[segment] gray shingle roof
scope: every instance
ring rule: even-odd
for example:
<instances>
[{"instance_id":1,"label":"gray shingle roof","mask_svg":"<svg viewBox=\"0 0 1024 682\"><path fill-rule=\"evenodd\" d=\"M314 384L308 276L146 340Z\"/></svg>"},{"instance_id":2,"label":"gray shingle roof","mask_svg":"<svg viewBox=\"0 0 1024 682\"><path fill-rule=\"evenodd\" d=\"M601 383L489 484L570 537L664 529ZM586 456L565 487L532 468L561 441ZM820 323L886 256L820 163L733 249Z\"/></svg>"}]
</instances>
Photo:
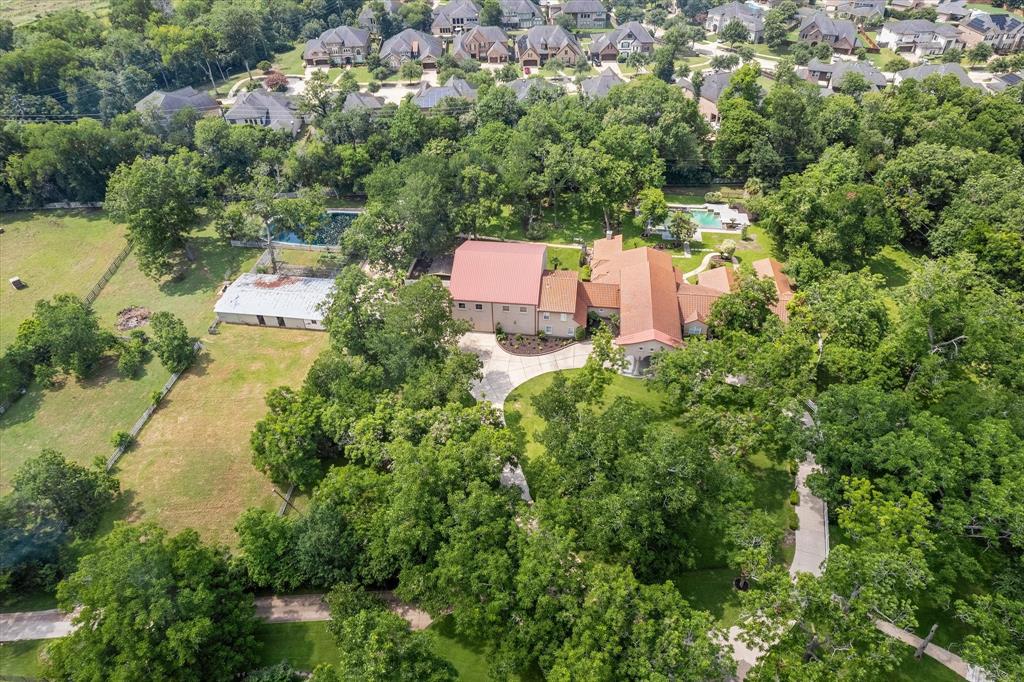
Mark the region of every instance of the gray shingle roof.
<instances>
[{"instance_id":1,"label":"gray shingle roof","mask_svg":"<svg viewBox=\"0 0 1024 682\"><path fill-rule=\"evenodd\" d=\"M589 13L606 13L605 5L598 0L569 0L562 5L562 13L566 14Z\"/></svg>"},{"instance_id":2,"label":"gray shingle roof","mask_svg":"<svg viewBox=\"0 0 1024 682\"><path fill-rule=\"evenodd\" d=\"M230 122L242 123L255 119L274 130L283 130L295 135L302 126L302 118L298 111L295 102L285 94L258 89L251 92L247 92L237 97L235 103L224 116Z\"/></svg>"},{"instance_id":3,"label":"gray shingle roof","mask_svg":"<svg viewBox=\"0 0 1024 682\"><path fill-rule=\"evenodd\" d=\"M586 95L593 98L600 98L605 97L612 88L625 82L615 73L611 69L607 69L599 75L585 79L581 85L582 92Z\"/></svg>"},{"instance_id":4,"label":"gray shingle roof","mask_svg":"<svg viewBox=\"0 0 1024 682\"><path fill-rule=\"evenodd\" d=\"M362 8L358 16L358 22L361 24L366 24L373 18L375 14L372 6L373 2L367 2ZM391 14L396 14L401 4L400 0L382 0L386 13Z\"/></svg>"},{"instance_id":5,"label":"gray shingle roof","mask_svg":"<svg viewBox=\"0 0 1024 682\"><path fill-rule=\"evenodd\" d=\"M955 37L958 33L957 28L949 24L938 23L922 19L912 19L908 20L902 20L885 23L885 28L894 33L901 35L929 33L949 37Z\"/></svg>"},{"instance_id":6,"label":"gray shingle roof","mask_svg":"<svg viewBox=\"0 0 1024 682\"><path fill-rule=\"evenodd\" d=\"M763 30L763 11L759 8L739 2L734 1L726 4L711 8L708 12L708 17L717 16L721 16L724 21L722 25L732 20L741 20L742 22L751 26L757 31Z\"/></svg>"},{"instance_id":7,"label":"gray shingle roof","mask_svg":"<svg viewBox=\"0 0 1024 682\"><path fill-rule=\"evenodd\" d=\"M525 35L518 37L517 44L520 54L527 49L532 48L543 54L552 51L556 51L570 44L574 46L577 50L582 51L576 38L559 25L543 25L531 27Z\"/></svg>"},{"instance_id":8,"label":"gray shingle roof","mask_svg":"<svg viewBox=\"0 0 1024 682\"><path fill-rule=\"evenodd\" d=\"M378 110L382 108L385 102L383 98L367 93L354 92L347 95L342 107L342 110L346 112L358 110Z\"/></svg>"},{"instance_id":9,"label":"gray shingle roof","mask_svg":"<svg viewBox=\"0 0 1024 682\"><path fill-rule=\"evenodd\" d=\"M811 59L806 68L810 71L831 73L830 85L834 86L841 83L843 78L849 73L858 73L864 77L867 82L878 88L883 88L888 84L885 76L871 64L864 62L841 61L831 64L826 64L816 59Z\"/></svg>"},{"instance_id":10,"label":"gray shingle roof","mask_svg":"<svg viewBox=\"0 0 1024 682\"><path fill-rule=\"evenodd\" d=\"M562 89L540 77L533 77L524 79L518 79L507 84L516 94L517 101L522 101L528 98L530 93L535 90L565 93Z\"/></svg>"},{"instance_id":11,"label":"gray shingle roof","mask_svg":"<svg viewBox=\"0 0 1024 682\"><path fill-rule=\"evenodd\" d=\"M722 93L728 85L732 76L732 72L722 71L724 72L716 72L706 75L701 86L701 97L717 104L717 102Z\"/></svg>"},{"instance_id":12,"label":"gray shingle roof","mask_svg":"<svg viewBox=\"0 0 1024 682\"><path fill-rule=\"evenodd\" d=\"M351 47L365 46L369 41L369 32L364 29L342 25L337 27L328 29L319 35L319 39L326 44L331 43L338 43L344 46Z\"/></svg>"},{"instance_id":13,"label":"gray shingle roof","mask_svg":"<svg viewBox=\"0 0 1024 682\"><path fill-rule=\"evenodd\" d=\"M531 14L537 17L542 17L543 14L538 6L530 0L500 0L499 4L502 10L503 14Z\"/></svg>"},{"instance_id":14,"label":"gray shingle roof","mask_svg":"<svg viewBox=\"0 0 1024 682\"><path fill-rule=\"evenodd\" d=\"M476 99L476 89L463 79L452 76L443 86L432 86L425 83L421 85L412 99L412 103L422 109L429 109L435 107L444 99L450 97L460 98L472 101Z\"/></svg>"},{"instance_id":15,"label":"gray shingle roof","mask_svg":"<svg viewBox=\"0 0 1024 682\"><path fill-rule=\"evenodd\" d=\"M982 12L978 12L971 17L964 25L983 34L988 35L1012 34L1024 29L1024 23L1012 16L1006 14L994 15Z\"/></svg>"},{"instance_id":16,"label":"gray shingle roof","mask_svg":"<svg viewBox=\"0 0 1024 682\"><path fill-rule=\"evenodd\" d=\"M428 34L414 29L408 28L386 40L381 46L379 54L382 59L395 53L399 55L412 52L413 45L417 43L419 50L419 57L428 56L439 58L444 52L442 44L437 38Z\"/></svg>"},{"instance_id":17,"label":"gray shingle roof","mask_svg":"<svg viewBox=\"0 0 1024 682\"><path fill-rule=\"evenodd\" d=\"M168 92L159 90L155 90L137 102L134 107L137 111L142 112L153 110L167 116L172 115L178 111L187 108L193 108L201 113L216 110L219 106L215 100L205 93L195 90L190 85L176 90Z\"/></svg>"},{"instance_id":18,"label":"gray shingle roof","mask_svg":"<svg viewBox=\"0 0 1024 682\"><path fill-rule=\"evenodd\" d=\"M978 88L980 86L971 80L964 69L959 64L951 63L943 63L941 64L924 64L900 71L896 74L900 80L912 79L923 80L929 76L936 74L943 75L955 75L963 86Z\"/></svg>"},{"instance_id":19,"label":"gray shingle roof","mask_svg":"<svg viewBox=\"0 0 1024 682\"><path fill-rule=\"evenodd\" d=\"M615 45L624 37L631 34L641 43L649 44L653 44L655 40L648 30L641 23L634 21L629 21L610 31L601 34L594 38L591 44L590 49L592 53L598 53L605 49L608 45Z\"/></svg>"},{"instance_id":20,"label":"gray shingle roof","mask_svg":"<svg viewBox=\"0 0 1024 682\"><path fill-rule=\"evenodd\" d=\"M823 35L834 35L848 40L851 44L855 44L857 40L857 28L851 21L840 19L834 19L830 17L822 12L815 12L802 23L798 31L802 33L805 29L815 25Z\"/></svg>"}]
</instances>

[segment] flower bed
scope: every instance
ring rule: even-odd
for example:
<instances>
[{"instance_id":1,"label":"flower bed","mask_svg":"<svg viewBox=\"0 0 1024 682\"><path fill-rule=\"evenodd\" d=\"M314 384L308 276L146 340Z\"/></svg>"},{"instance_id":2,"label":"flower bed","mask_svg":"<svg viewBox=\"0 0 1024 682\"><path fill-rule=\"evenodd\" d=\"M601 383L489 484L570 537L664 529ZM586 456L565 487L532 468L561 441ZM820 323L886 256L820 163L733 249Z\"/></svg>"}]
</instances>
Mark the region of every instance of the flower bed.
<instances>
[{"instance_id":1,"label":"flower bed","mask_svg":"<svg viewBox=\"0 0 1024 682\"><path fill-rule=\"evenodd\" d=\"M534 356L548 354L575 343L574 339L548 336L542 337L532 335L512 334L510 335L502 334L496 336L498 343L502 349L511 354L523 356Z\"/></svg>"}]
</instances>

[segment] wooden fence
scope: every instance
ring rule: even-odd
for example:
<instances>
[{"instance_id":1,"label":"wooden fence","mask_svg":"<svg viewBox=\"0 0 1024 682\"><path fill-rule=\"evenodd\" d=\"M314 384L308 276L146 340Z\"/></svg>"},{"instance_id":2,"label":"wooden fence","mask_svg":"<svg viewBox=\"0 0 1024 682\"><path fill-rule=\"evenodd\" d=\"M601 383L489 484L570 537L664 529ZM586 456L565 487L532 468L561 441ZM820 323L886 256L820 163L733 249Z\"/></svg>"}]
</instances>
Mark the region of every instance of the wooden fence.
<instances>
[{"instance_id":1,"label":"wooden fence","mask_svg":"<svg viewBox=\"0 0 1024 682\"><path fill-rule=\"evenodd\" d=\"M92 304L132 250L133 242L129 240L122 250L115 257L98 281L92 288L84 299L87 306Z\"/></svg>"}]
</instances>

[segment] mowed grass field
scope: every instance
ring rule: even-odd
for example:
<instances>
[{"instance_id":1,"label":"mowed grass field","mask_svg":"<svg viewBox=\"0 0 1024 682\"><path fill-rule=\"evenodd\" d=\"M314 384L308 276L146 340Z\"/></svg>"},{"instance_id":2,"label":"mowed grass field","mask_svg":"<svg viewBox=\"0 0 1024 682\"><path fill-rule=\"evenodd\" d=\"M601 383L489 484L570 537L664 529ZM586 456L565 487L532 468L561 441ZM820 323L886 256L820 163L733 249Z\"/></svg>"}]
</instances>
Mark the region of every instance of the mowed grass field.
<instances>
[{"instance_id":1,"label":"mowed grass field","mask_svg":"<svg viewBox=\"0 0 1024 682\"><path fill-rule=\"evenodd\" d=\"M36 301L62 293L72 293L85 296L125 244L125 227L112 223L102 211L37 212L0 214L0 225L5 231L0 237L0 279L3 285L0 289L0 349L6 348L16 335L19 324L31 315ZM19 277L29 286L16 292L7 281L14 276Z\"/></svg>"},{"instance_id":2,"label":"mowed grass field","mask_svg":"<svg viewBox=\"0 0 1024 682\"><path fill-rule=\"evenodd\" d=\"M128 430L147 407L153 391L163 386L170 374L152 357L138 377L131 379L119 375L114 357L106 358L96 374L83 382L69 376L53 389L36 384L0 418L0 495L8 489L11 475L21 463L44 448L58 449L68 458L86 465L98 455L107 457L113 450L108 441L115 430ZM166 310L180 317L194 335L201 336L213 319L212 307L221 283L240 269L250 267L258 252L234 248L216 239L212 231L200 232L193 241L197 257L177 281L154 282L141 274L134 253L127 258L93 304L102 327L115 331L117 311L138 304L155 312ZM77 279L86 278L76 291L83 295L93 286L94 276L68 274L66 267L91 251L109 251L114 255L123 245L123 237L107 222L107 238L117 242L113 248L101 240L86 246L72 239L51 242L48 246L53 267L52 277L62 280L62 290L74 289ZM54 214L23 214L14 227L20 231L23 224L41 225ZM53 229L82 229L77 222L87 218L65 218ZM104 253L96 277L106 269L109 259ZM20 269L22 263L10 258L14 268ZM30 261L33 251L20 254ZM103 223L102 214L95 212L96 220ZM30 307L25 309L25 317L31 314ZM0 239L10 236L10 229Z\"/></svg>"},{"instance_id":3,"label":"mowed grass field","mask_svg":"<svg viewBox=\"0 0 1024 682\"><path fill-rule=\"evenodd\" d=\"M239 514L251 505L273 510L280 503L269 480L252 466L249 439L255 423L266 413L265 394L278 385L299 386L314 359L329 343L326 333L300 330L222 325L216 335L203 337L204 350L195 366L186 372L143 429L136 444L123 457L114 470L126 494L122 512L128 519L153 519L173 533L192 526L207 540L234 545L234 526Z\"/></svg>"},{"instance_id":4,"label":"mowed grass field","mask_svg":"<svg viewBox=\"0 0 1024 682\"><path fill-rule=\"evenodd\" d=\"M66 9L78 9L95 16L105 16L109 11L109 0L1 0L0 5L0 19L9 19L17 26L27 24L47 14Z\"/></svg>"}]
</instances>

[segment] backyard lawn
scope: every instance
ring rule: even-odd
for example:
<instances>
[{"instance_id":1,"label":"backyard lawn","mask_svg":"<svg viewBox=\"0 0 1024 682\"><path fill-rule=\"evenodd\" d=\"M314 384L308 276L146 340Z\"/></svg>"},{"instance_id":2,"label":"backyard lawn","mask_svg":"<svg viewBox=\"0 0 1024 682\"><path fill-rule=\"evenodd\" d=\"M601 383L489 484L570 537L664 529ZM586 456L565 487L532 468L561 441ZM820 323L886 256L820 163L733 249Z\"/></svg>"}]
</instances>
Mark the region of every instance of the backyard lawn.
<instances>
[{"instance_id":1,"label":"backyard lawn","mask_svg":"<svg viewBox=\"0 0 1024 682\"><path fill-rule=\"evenodd\" d=\"M0 491L6 490L11 474L22 462L45 448L57 449L70 459L85 464L91 463L97 455L108 457L112 450L109 440L115 430L128 430L149 404L151 393L165 383L170 374L152 357L137 378L130 379L119 376L114 358L108 357L94 376L83 382L68 377L57 387L48 389L36 384L0 418L0 437L4 441L0 457ZM211 230L200 234L195 240L197 259L178 281L157 283L141 275L134 255L129 255L93 304L102 327L114 330L118 310L134 305L143 305L154 312L165 310L178 315L194 335L201 336L213 319L212 307L220 284L240 269L248 268L257 256L257 251L231 247L216 239ZM91 276L85 290L93 285Z\"/></svg>"},{"instance_id":2,"label":"backyard lawn","mask_svg":"<svg viewBox=\"0 0 1024 682\"><path fill-rule=\"evenodd\" d=\"M580 249L569 247L547 247L547 258L545 267L548 269L563 269L580 270L579 262L581 253Z\"/></svg>"},{"instance_id":3,"label":"backyard lawn","mask_svg":"<svg viewBox=\"0 0 1024 682\"><path fill-rule=\"evenodd\" d=\"M125 227L111 223L102 211L47 211L34 213L26 212L3 214L0 219L4 232L0 237L0 279L3 283L0 294L0 349L6 348L16 335L18 325L31 315L35 302L62 293L73 293L84 298L125 244ZM29 286L16 292L7 282L13 276L19 277Z\"/></svg>"},{"instance_id":4,"label":"backyard lawn","mask_svg":"<svg viewBox=\"0 0 1024 682\"><path fill-rule=\"evenodd\" d=\"M132 519L141 517L153 519L172 532L194 526L205 539L234 545L233 527L240 513L251 506L273 509L281 502L273 493L270 481L252 466L249 439L254 425L266 412L264 397L271 387L300 384L316 356L327 346L327 334L313 331L222 325L216 335L204 337L204 351L196 365L181 378L140 434L138 441L123 457L115 470L127 498L120 512Z\"/></svg>"},{"instance_id":5,"label":"backyard lawn","mask_svg":"<svg viewBox=\"0 0 1024 682\"><path fill-rule=\"evenodd\" d=\"M0 19L9 19L16 26L27 24L47 14L61 10L72 9L80 10L90 15L100 17L109 13L109 0L4 0L0 5Z\"/></svg>"},{"instance_id":6,"label":"backyard lawn","mask_svg":"<svg viewBox=\"0 0 1024 682\"><path fill-rule=\"evenodd\" d=\"M685 273L692 270L699 266L701 262L710 250L715 249L726 239L733 239L737 245L735 256L740 263L748 265L754 261L772 256L773 242L771 238L763 229L756 225L751 225L748 229L748 240L742 240L739 234L715 233L706 233L703 240L690 240L691 256L673 255L673 265ZM682 254L682 249L674 249L672 254Z\"/></svg>"},{"instance_id":7,"label":"backyard lawn","mask_svg":"<svg viewBox=\"0 0 1024 682\"><path fill-rule=\"evenodd\" d=\"M43 666L39 656L49 640L26 640L28 641L6 642L0 643L0 679L18 678L35 678L43 673Z\"/></svg>"}]
</instances>

